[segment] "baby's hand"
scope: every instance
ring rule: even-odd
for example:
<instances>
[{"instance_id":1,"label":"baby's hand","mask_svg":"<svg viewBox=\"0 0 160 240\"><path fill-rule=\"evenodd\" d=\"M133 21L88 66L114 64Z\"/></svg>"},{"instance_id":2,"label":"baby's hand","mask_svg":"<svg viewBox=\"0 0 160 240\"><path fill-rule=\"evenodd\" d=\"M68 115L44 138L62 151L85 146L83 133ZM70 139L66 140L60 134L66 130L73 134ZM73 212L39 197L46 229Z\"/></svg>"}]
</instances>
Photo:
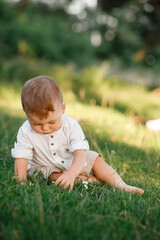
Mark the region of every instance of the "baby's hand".
<instances>
[{"instance_id":1,"label":"baby's hand","mask_svg":"<svg viewBox=\"0 0 160 240\"><path fill-rule=\"evenodd\" d=\"M69 186L70 190L71 191L72 191L74 184L74 183L76 176L74 176L71 172L67 171L65 172L56 180L55 185L61 187L63 186L63 189L61 190L64 190L68 188Z\"/></svg>"}]
</instances>

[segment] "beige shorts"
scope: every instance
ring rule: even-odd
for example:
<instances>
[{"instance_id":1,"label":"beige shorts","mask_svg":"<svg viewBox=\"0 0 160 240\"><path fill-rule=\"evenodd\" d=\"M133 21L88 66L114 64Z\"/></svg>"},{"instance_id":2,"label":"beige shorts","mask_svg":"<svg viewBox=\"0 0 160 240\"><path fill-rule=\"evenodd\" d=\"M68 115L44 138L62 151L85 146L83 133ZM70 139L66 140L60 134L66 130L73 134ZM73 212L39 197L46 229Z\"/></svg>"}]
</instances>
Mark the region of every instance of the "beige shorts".
<instances>
[{"instance_id":1,"label":"beige shorts","mask_svg":"<svg viewBox=\"0 0 160 240\"><path fill-rule=\"evenodd\" d=\"M50 166L30 166L30 167L28 171L28 175L32 176L36 176L40 171L42 173L45 179L49 177L52 172L63 172L67 170L65 170L57 167L57 166L53 164ZM99 155L97 152L91 151L86 151L86 160L85 165L80 174L87 176L91 175L91 171L94 163L96 159Z\"/></svg>"}]
</instances>

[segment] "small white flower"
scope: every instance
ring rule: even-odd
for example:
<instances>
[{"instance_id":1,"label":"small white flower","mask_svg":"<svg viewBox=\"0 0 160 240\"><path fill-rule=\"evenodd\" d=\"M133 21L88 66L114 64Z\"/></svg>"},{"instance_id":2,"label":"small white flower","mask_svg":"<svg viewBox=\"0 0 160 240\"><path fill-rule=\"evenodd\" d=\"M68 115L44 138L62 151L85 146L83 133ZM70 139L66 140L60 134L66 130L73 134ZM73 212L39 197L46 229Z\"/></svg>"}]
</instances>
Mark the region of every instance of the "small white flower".
<instances>
[{"instance_id":1,"label":"small white flower","mask_svg":"<svg viewBox=\"0 0 160 240\"><path fill-rule=\"evenodd\" d=\"M88 181L82 181L83 184L86 189L88 189Z\"/></svg>"}]
</instances>

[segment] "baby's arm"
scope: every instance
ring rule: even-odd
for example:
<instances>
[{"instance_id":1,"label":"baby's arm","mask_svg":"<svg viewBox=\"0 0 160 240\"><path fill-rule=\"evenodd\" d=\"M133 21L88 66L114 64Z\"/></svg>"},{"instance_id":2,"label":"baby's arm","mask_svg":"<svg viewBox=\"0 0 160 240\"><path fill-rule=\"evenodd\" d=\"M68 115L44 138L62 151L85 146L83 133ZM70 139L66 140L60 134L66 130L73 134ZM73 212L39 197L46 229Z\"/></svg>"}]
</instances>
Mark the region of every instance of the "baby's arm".
<instances>
[{"instance_id":1,"label":"baby's arm","mask_svg":"<svg viewBox=\"0 0 160 240\"><path fill-rule=\"evenodd\" d=\"M17 158L16 160L15 158L15 163L14 167L15 175L16 179L21 182L22 181L28 180L27 179L27 173L28 159L21 158Z\"/></svg>"},{"instance_id":2,"label":"baby's arm","mask_svg":"<svg viewBox=\"0 0 160 240\"><path fill-rule=\"evenodd\" d=\"M86 150L76 150L73 154L73 161L71 167L59 177L56 181L55 185L61 187L62 185L64 190L65 189L69 187L71 191L73 188L75 179L79 174L84 166L84 165L86 158Z\"/></svg>"}]
</instances>

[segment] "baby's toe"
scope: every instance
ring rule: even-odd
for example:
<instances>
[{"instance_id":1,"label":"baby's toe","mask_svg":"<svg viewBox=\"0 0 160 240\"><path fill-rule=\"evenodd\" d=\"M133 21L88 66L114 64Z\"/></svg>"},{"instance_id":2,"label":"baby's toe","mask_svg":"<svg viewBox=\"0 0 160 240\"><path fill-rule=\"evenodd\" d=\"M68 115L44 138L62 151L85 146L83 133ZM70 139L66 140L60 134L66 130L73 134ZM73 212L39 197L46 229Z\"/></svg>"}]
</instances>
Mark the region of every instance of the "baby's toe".
<instances>
[{"instance_id":1,"label":"baby's toe","mask_svg":"<svg viewBox=\"0 0 160 240\"><path fill-rule=\"evenodd\" d=\"M139 188L136 190L137 195L138 194L143 195L144 194L144 190Z\"/></svg>"}]
</instances>

